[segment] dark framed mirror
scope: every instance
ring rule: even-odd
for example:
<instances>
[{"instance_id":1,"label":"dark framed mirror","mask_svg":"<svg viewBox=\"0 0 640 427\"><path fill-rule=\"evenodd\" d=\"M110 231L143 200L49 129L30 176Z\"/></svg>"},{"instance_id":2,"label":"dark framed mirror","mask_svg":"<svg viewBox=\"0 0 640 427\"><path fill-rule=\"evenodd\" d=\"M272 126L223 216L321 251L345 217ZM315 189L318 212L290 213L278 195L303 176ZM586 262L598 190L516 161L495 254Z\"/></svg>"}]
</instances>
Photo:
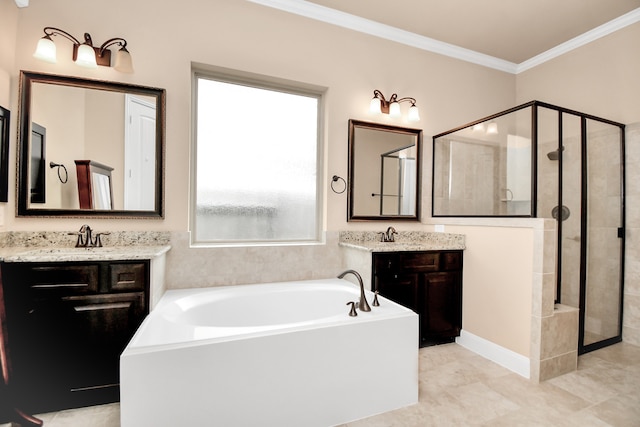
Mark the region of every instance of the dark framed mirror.
<instances>
[{"instance_id":1,"label":"dark framed mirror","mask_svg":"<svg viewBox=\"0 0 640 427\"><path fill-rule=\"evenodd\" d=\"M9 140L10 111L0 106L0 202L8 202L8 162Z\"/></svg>"},{"instance_id":2,"label":"dark framed mirror","mask_svg":"<svg viewBox=\"0 0 640 427\"><path fill-rule=\"evenodd\" d=\"M422 130L354 120L350 120L348 141L349 149L348 216L348 221L369 220L398 220L419 221L420 206L421 160Z\"/></svg>"},{"instance_id":3,"label":"dark framed mirror","mask_svg":"<svg viewBox=\"0 0 640 427\"><path fill-rule=\"evenodd\" d=\"M36 216L164 218L164 168L165 112L166 93L164 89L128 84L20 71L20 101L18 155L18 216ZM83 201L86 196L82 192L86 185L86 171L82 169L82 164L100 164L110 166L109 191L111 198L108 203L89 204Z\"/></svg>"}]
</instances>

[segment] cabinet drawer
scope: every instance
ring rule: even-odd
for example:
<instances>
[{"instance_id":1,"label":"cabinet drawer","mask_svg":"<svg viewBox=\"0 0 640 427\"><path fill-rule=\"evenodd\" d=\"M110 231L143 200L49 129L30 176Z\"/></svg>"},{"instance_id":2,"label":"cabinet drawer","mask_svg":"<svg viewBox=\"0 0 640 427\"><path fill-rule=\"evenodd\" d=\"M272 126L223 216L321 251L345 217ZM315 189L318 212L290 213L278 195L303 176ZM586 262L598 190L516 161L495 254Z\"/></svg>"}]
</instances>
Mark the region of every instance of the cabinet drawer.
<instances>
[{"instance_id":1,"label":"cabinet drawer","mask_svg":"<svg viewBox=\"0 0 640 427\"><path fill-rule=\"evenodd\" d=\"M32 291L38 293L82 294L97 292L99 287L99 265L37 265L26 268L24 280Z\"/></svg>"},{"instance_id":2,"label":"cabinet drawer","mask_svg":"<svg viewBox=\"0 0 640 427\"><path fill-rule=\"evenodd\" d=\"M400 256L397 254L374 254L374 260L373 258L374 268L374 274L385 274L389 273L396 272L400 269Z\"/></svg>"},{"instance_id":3,"label":"cabinet drawer","mask_svg":"<svg viewBox=\"0 0 640 427\"><path fill-rule=\"evenodd\" d=\"M439 271L440 253L434 252L430 253L407 253L403 254L401 268L415 272L424 272Z\"/></svg>"},{"instance_id":4,"label":"cabinet drawer","mask_svg":"<svg viewBox=\"0 0 640 427\"><path fill-rule=\"evenodd\" d=\"M109 264L109 291L121 291L144 290L145 286L146 270L146 265L143 263L125 263L115 264Z\"/></svg>"}]
</instances>

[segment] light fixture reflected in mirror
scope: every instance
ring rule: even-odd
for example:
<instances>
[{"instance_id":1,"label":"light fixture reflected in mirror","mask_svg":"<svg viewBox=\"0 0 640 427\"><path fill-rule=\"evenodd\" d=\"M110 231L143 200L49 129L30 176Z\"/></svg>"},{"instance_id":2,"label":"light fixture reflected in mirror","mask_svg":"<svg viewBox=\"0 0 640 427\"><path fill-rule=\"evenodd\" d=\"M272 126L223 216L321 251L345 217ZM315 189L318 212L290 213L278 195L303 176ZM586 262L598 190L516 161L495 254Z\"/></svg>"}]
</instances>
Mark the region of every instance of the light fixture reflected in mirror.
<instances>
[{"instance_id":1,"label":"light fixture reflected in mirror","mask_svg":"<svg viewBox=\"0 0 640 427\"><path fill-rule=\"evenodd\" d=\"M411 104L408 113L407 120L411 122L415 122L420 120L419 112L415 98L409 97L398 98L397 94L393 93L391 97L388 101L381 92L377 88L374 92L374 96L370 102L370 112L374 114L389 114L390 117L397 118L401 117L400 102L410 102Z\"/></svg>"},{"instance_id":2,"label":"light fixture reflected in mirror","mask_svg":"<svg viewBox=\"0 0 640 427\"><path fill-rule=\"evenodd\" d=\"M116 52L116 56L113 67L116 70L125 73L133 73L133 68L131 56L126 48L127 44L126 40L122 38L112 38L103 43L100 47L94 47L91 37L89 33L84 33L84 44L70 34L60 29L52 27L44 27L45 36L39 40L33 56L41 60L51 63L56 63L56 47L51 36L60 35L68 39L74 44L73 51L73 59L76 64L88 68L97 68L97 65L111 67L111 53L110 46L118 45L121 48Z\"/></svg>"}]
</instances>

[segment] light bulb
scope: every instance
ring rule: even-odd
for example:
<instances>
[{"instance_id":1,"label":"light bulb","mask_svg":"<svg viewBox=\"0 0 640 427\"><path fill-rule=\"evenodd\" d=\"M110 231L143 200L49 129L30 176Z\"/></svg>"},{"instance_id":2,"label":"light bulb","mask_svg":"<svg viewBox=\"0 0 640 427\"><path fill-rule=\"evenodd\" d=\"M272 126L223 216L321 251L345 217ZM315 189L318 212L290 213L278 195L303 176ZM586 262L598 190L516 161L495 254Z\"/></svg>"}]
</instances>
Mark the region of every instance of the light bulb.
<instances>
[{"instance_id":1,"label":"light bulb","mask_svg":"<svg viewBox=\"0 0 640 427\"><path fill-rule=\"evenodd\" d=\"M381 112L381 100L377 97L375 97L371 100L370 105L370 112L376 114L380 114Z\"/></svg>"},{"instance_id":2,"label":"light bulb","mask_svg":"<svg viewBox=\"0 0 640 427\"><path fill-rule=\"evenodd\" d=\"M420 120L419 112L418 107L414 104L409 108L408 115L408 121L412 122L416 122Z\"/></svg>"},{"instance_id":3,"label":"light bulb","mask_svg":"<svg viewBox=\"0 0 640 427\"><path fill-rule=\"evenodd\" d=\"M33 55L35 58L51 63L56 63L56 47L54 43L48 35L38 40L37 47Z\"/></svg>"},{"instance_id":4,"label":"light bulb","mask_svg":"<svg viewBox=\"0 0 640 427\"><path fill-rule=\"evenodd\" d=\"M77 65L88 68L97 68L96 55L93 47L86 44L78 45L77 56L75 62Z\"/></svg>"},{"instance_id":5,"label":"light bulb","mask_svg":"<svg viewBox=\"0 0 640 427\"><path fill-rule=\"evenodd\" d=\"M401 116L401 112L399 103L397 102L392 102L389 107L389 113L390 117L397 118Z\"/></svg>"},{"instance_id":6,"label":"light bulb","mask_svg":"<svg viewBox=\"0 0 640 427\"><path fill-rule=\"evenodd\" d=\"M123 47L117 51L115 59L114 69L120 72L127 73L133 73L133 68L131 55L125 47Z\"/></svg>"}]
</instances>

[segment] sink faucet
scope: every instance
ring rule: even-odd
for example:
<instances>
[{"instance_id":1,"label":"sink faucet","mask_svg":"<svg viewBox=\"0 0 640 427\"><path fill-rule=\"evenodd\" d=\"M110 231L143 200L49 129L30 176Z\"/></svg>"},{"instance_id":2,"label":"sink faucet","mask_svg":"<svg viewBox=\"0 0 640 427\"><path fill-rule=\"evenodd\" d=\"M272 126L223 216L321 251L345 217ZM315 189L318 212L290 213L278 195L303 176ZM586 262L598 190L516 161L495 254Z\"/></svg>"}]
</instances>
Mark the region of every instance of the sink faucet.
<instances>
[{"instance_id":1,"label":"sink faucet","mask_svg":"<svg viewBox=\"0 0 640 427\"><path fill-rule=\"evenodd\" d=\"M384 242L395 242L395 240L394 235L398 234L394 228L390 226L387 230L386 232L380 232L381 236L381 241Z\"/></svg>"},{"instance_id":2,"label":"sink faucet","mask_svg":"<svg viewBox=\"0 0 640 427\"><path fill-rule=\"evenodd\" d=\"M347 270L337 276L340 279L344 278L344 276L350 273L354 275L358 279L360 287L360 299L358 307L361 311L366 312L372 311L366 299L364 290L364 286L362 278L358 272L354 270Z\"/></svg>"},{"instance_id":3,"label":"sink faucet","mask_svg":"<svg viewBox=\"0 0 640 427\"><path fill-rule=\"evenodd\" d=\"M76 247L83 247L87 248L92 247L102 247L101 236L110 233L97 233L94 240L92 234L92 230L88 224L83 224L78 233L78 239L76 243Z\"/></svg>"}]
</instances>

